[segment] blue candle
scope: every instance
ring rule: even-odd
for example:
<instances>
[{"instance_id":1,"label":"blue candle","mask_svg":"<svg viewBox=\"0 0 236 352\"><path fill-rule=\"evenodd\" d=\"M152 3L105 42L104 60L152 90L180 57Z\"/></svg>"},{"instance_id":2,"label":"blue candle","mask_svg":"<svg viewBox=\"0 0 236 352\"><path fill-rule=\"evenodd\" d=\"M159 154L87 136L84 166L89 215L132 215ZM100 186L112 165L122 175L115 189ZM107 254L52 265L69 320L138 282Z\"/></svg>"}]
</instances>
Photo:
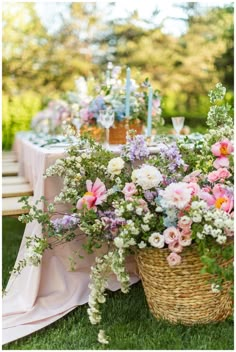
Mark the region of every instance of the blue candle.
<instances>
[{"instance_id":1,"label":"blue candle","mask_svg":"<svg viewBox=\"0 0 236 352\"><path fill-rule=\"evenodd\" d=\"M152 102L153 92L152 87L149 87L148 92L148 111L147 128L147 137L151 137L152 131Z\"/></svg>"},{"instance_id":2,"label":"blue candle","mask_svg":"<svg viewBox=\"0 0 236 352\"><path fill-rule=\"evenodd\" d=\"M125 115L126 117L130 116L130 69L128 66L126 73L126 93L125 110Z\"/></svg>"}]
</instances>

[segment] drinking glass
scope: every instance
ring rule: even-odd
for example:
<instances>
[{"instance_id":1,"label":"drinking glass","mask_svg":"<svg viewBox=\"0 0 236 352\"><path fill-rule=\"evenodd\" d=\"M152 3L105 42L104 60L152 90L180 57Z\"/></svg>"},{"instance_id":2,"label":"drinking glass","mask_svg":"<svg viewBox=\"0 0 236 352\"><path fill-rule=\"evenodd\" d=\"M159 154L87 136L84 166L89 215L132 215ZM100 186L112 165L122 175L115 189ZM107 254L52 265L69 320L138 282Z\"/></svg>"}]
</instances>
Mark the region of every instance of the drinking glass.
<instances>
[{"instance_id":1,"label":"drinking glass","mask_svg":"<svg viewBox=\"0 0 236 352\"><path fill-rule=\"evenodd\" d=\"M113 125L114 121L115 114L113 109L107 108L109 109L104 110L100 110L99 112L98 123L100 123L106 130L106 141L105 146L109 146L109 130L112 125Z\"/></svg>"},{"instance_id":2,"label":"drinking glass","mask_svg":"<svg viewBox=\"0 0 236 352\"><path fill-rule=\"evenodd\" d=\"M80 117L74 117L72 121L73 124L76 128L77 132L77 136L80 137L80 129L82 125L82 122Z\"/></svg>"},{"instance_id":3,"label":"drinking glass","mask_svg":"<svg viewBox=\"0 0 236 352\"><path fill-rule=\"evenodd\" d=\"M184 125L184 123L185 117L172 117L172 123L178 137L179 135L180 137L180 132L182 129Z\"/></svg>"}]
</instances>

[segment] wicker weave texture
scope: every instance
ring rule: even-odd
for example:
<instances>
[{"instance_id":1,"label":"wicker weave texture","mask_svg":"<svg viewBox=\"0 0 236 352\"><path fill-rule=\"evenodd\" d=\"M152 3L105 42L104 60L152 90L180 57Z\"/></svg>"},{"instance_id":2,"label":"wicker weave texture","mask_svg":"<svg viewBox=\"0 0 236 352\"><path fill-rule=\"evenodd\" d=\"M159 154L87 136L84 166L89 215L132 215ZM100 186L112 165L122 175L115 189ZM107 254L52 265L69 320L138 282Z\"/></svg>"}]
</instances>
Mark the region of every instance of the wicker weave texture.
<instances>
[{"instance_id":1,"label":"wicker weave texture","mask_svg":"<svg viewBox=\"0 0 236 352\"><path fill-rule=\"evenodd\" d=\"M129 129L133 129L136 130L137 134L141 134L142 133L142 129L143 127L141 123L137 122L127 124L126 121L121 121L123 122L116 122L114 123L114 127L110 128L109 143L112 144L126 144L126 134Z\"/></svg>"},{"instance_id":2,"label":"wicker weave texture","mask_svg":"<svg viewBox=\"0 0 236 352\"><path fill-rule=\"evenodd\" d=\"M136 259L143 286L149 307L154 316L158 319L168 320L172 323L180 323L186 325L201 324L222 321L232 314L232 300L229 292L231 283L225 283L222 292L218 293L213 293L211 289L211 285L206 281L211 277L207 274L201 274L202 263L200 261L199 255L194 247L188 249L181 253L182 261L180 265L175 267L170 267L166 259L169 253L168 249L142 249L136 253Z\"/></svg>"}]
</instances>

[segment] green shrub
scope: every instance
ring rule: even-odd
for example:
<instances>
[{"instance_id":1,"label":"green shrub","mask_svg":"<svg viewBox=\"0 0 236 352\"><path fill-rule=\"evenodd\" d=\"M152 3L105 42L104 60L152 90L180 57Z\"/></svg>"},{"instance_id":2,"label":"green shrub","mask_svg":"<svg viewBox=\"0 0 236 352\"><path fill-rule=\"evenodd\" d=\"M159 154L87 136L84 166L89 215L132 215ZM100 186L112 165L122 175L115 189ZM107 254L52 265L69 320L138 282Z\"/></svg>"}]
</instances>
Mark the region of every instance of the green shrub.
<instances>
[{"instance_id":1,"label":"green shrub","mask_svg":"<svg viewBox=\"0 0 236 352\"><path fill-rule=\"evenodd\" d=\"M32 91L28 91L14 96L10 96L4 93L2 97L2 147L5 151L11 149L14 139L15 133L19 131L26 131L30 129L31 119L38 111L42 109L42 96Z\"/></svg>"}]
</instances>

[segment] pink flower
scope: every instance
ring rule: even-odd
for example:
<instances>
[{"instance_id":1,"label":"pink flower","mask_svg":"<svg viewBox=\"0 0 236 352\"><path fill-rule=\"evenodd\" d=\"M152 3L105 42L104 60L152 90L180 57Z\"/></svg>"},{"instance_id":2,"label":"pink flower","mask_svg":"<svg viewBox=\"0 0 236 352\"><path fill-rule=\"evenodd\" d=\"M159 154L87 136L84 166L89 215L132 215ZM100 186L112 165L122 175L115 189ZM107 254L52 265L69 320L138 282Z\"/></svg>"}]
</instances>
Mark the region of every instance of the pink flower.
<instances>
[{"instance_id":1,"label":"pink flower","mask_svg":"<svg viewBox=\"0 0 236 352\"><path fill-rule=\"evenodd\" d=\"M166 187L164 191L160 192L162 197L163 197L165 202L166 202L167 206L174 206L178 208L179 209L183 209L187 207L191 199L191 195L192 191L189 187L187 189L188 183L180 182L178 183L172 183L168 186Z\"/></svg>"},{"instance_id":2,"label":"pink flower","mask_svg":"<svg viewBox=\"0 0 236 352\"><path fill-rule=\"evenodd\" d=\"M137 190L135 184L131 182L132 183L126 183L125 186L122 191L123 192L125 196L125 200L130 200L132 199L132 195L136 194L137 192Z\"/></svg>"},{"instance_id":3,"label":"pink flower","mask_svg":"<svg viewBox=\"0 0 236 352\"><path fill-rule=\"evenodd\" d=\"M178 240L177 240L173 242L168 245L169 250L170 250L175 253L181 253L183 249L182 245L180 244Z\"/></svg>"},{"instance_id":4,"label":"pink flower","mask_svg":"<svg viewBox=\"0 0 236 352\"><path fill-rule=\"evenodd\" d=\"M214 155L219 157L229 155L233 152L234 148L233 149L233 144L227 139L223 139L223 140L214 144L211 149L213 154Z\"/></svg>"},{"instance_id":5,"label":"pink flower","mask_svg":"<svg viewBox=\"0 0 236 352\"><path fill-rule=\"evenodd\" d=\"M178 223L178 227L180 227L182 229L187 229L191 228L192 221L190 217L186 216L182 216L179 220Z\"/></svg>"},{"instance_id":6,"label":"pink flower","mask_svg":"<svg viewBox=\"0 0 236 352\"><path fill-rule=\"evenodd\" d=\"M181 262L181 257L176 253L171 253L167 258L168 264L171 266L175 266L180 264Z\"/></svg>"},{"instance_id":7,"label":"pink flower","mask_svg":"<svg viewBox=\"0 0 236 352\"><path fill-rule=\"evenodd\" d=\"M215 207L224 211L230 213L233 208L233 193L231 192L221 184L217 184L213 187L212 192L212 194L211 194L207 192L201 192L200 195L201 199L205 200L209 206L215 206Z\"/></svg>"},{"instance_id":8,"label":"pink flower","mask_svg":"<svg viewBox=\"0 0 236 352\"><path fill-rule=\"evenodd\" d=\"M84 122L88 122L93 118L93 114L90 112L89 112L88 108L82 108L79 113L81 118L83 121Z\"/></svg>"},{"instance_id":9,"label":"pink flower","mask_svg":"<svg viewBox=\"0 0 236 352\"><path fill-rule=\"evenodd\" d=\"M96 208L96 205L98 205L102 203L106 198L106 189L104 184L98 177L96 180L93 185L92 180L87 180L86 183L87 191L82 198L78 200L77 205L76 204L77 209L82 209L86 205L87 209Z\"/></svg>"},{"instance_id":10,"label":"pink flower","mask_svg":"<svg viewBox=\"0 0 236 352\"><path fill-rule=\"evenodd\" d=\"M234 236L234 231L227 228L225 228L224 231L227 237L231 237Z\"/></svg>"},{"instance_id":11,"label":"pink flower","mask_svg":"<svg viewBox=\"0 0 236 352\"><path fill-rule=\"evenodd\" d=\"M218 170L211 172L208 176L208 181L212 183L217 182L215 181L220 180L224 181L225 179L230 177L231 175L229 171L225 168L219 168Z\"/></svg>"},{"instance_id":12,"label":"pink flower","mask_svg":"<svg viewBox=\"0 0 236 352\"><path fill-rule=\"evenodd\" d=\"M201 171L197 170L193 172L188 175L185 176L183 180L183 182L198 182L199 177L201 173Z\"/></svg>"},{"instance_id":13,"label":"pink flower","mask_svg":"<svg viewBox=\"0 0 236 352\"><path fill-rule=\"evenodd\" d=\"M148 209L147 202L146 201L142 199L138 199L137 201L138 203L138 207L141 207L145 213L146 211L147 213Z\"/></svg>"},{"instance_id":14,"label":"pink flower","mask_svg":"<svg viewBox=\"0 0 236 352\"><path fill-rule=\"evenodd\" d=\"M200 189L199 185L195 182L191 182L187 184L187 188L191 190L191 196L194 196L199 194L200 190Z\"/></svg>"},{"instance_id":15,"label":"pink flower","mask_svg":"<svg viewBox=\"0 0 236 352\"><path fill-rule=\"evenodd\" d=\"M165 243L169 244L175 242L173 241L177 241L179 237L180 233L178 229L173 226L168 228L163 232L163 233L165 241Z\"/></svg>"},{"instance_id":16,"label":"pink flower","mask_svg":"<svg viewBox=\"0 0 236 352\"><path fill-rule=\"evenodd\" d=\"M179 242L180 245L184 247L187 246L191 245L192 240L191 239L191 230L190 232L186 232L185 234L184 230L180 235Z\"/></svg>"},{"instance_id":17,"label":"pink flower","mask_svg":"<svg viewBox=\"0 0 236 352\"><path fill-rule=\"evenodd\" d=\"M228 168L229 166L229 161L227 157L222 157L224 156L220 157L219 157L214 161L213 166L217 169L221 168L222 167Z\"/></svg>"}]
</instances>

